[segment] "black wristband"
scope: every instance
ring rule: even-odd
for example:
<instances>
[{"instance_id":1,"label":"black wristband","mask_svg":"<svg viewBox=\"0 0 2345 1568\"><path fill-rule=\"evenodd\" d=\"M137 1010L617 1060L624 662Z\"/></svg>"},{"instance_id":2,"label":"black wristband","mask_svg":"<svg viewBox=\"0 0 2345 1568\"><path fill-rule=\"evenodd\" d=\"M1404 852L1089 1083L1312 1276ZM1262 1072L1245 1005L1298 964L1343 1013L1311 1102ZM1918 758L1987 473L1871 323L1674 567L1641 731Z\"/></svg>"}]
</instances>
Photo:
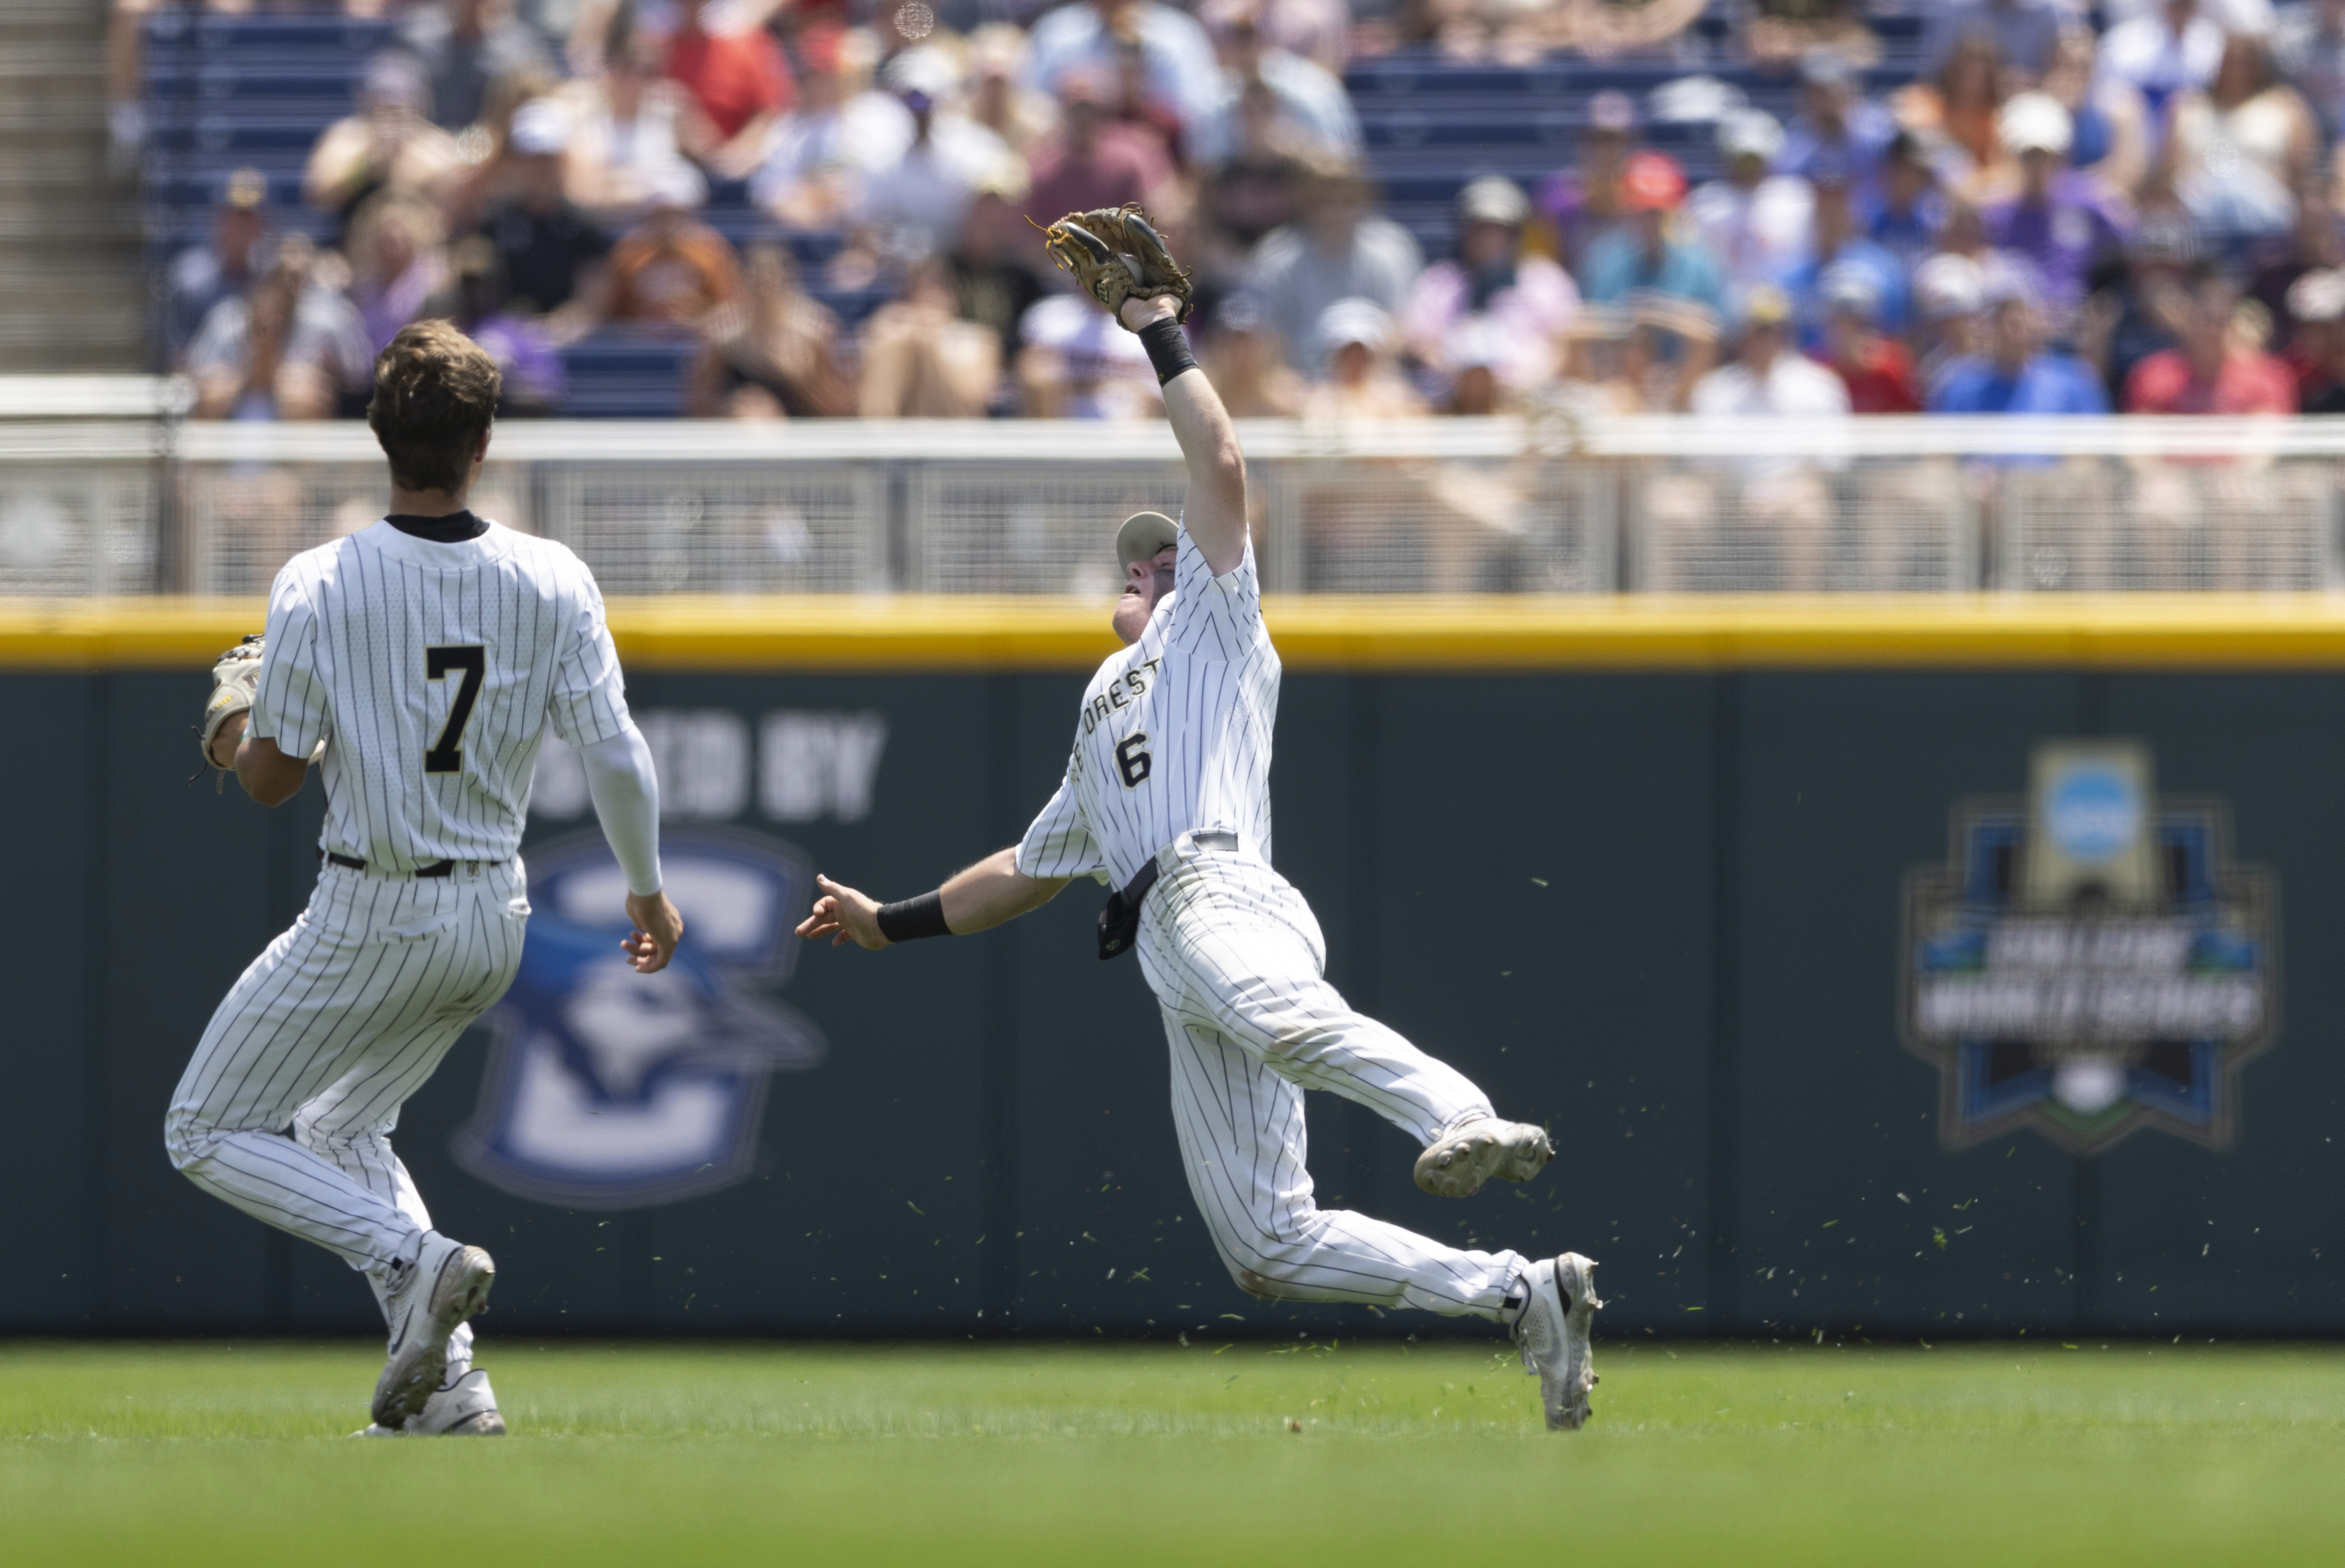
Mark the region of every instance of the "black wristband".
<instances>
[{"instance_id":1,"label":"black wristband","mask_svg":"<svg viewBox=\"0 0 2345 1568\"><path fill-rule=\"evenodd\" d=\"M932 891L915 897L881 905L876 919L881 934L892 943L953 935L947 925L942 907L940 891Z\"/></svg>"},{"instance_id":2,"label":"black wristband","mask_svg":"<svg viewBox=\"0 0 2345 1568\"><path fill-rule=\"evenodd\" d=\"M1154 319L1142 326L1137 334L1162 386L1185 370L1198 368L1178 320L1168 317Z\"/></svg>"}]
</instances>

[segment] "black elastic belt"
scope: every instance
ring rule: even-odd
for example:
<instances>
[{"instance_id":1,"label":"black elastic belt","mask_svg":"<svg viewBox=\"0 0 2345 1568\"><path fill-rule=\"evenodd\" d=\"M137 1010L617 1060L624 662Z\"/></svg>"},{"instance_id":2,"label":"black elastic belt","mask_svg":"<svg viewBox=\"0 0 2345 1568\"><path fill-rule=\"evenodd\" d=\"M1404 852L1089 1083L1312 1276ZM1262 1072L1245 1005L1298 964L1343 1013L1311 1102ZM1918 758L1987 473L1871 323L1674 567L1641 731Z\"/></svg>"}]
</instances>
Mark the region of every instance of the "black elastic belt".
<instances>
[{"instance_id":1,"label":"black elastic belt","mask_svg":"<svg viewBox=\"0 0 2345 1568\"><path fill-rule=\"evenodd\" d=\"M1124 887L1111 893L1098 919L1098 956L1102 960L1112 959L1131 948L1135 941L1142 906L1147 895L1160 877L1162 852L1149 860ZM1190 834L1191 842L1199 848L1234 851L1240 846L1237 835L1226 831Z\"/></svg>"},{"instance_id":2,"label":"black elastic belt","mask_svg":"<svg viewBox=\"0 0 2345 1568\"><path fill-rule=\"evenodd\" d=\"M332 865L354 870L363 871L369 868L366 860L320 849L320 854L323 860ZM446 877L452 875L458 863L452 860L443 860L417 869L411 875L418 878Z\"/></svg>"}]
</instances>

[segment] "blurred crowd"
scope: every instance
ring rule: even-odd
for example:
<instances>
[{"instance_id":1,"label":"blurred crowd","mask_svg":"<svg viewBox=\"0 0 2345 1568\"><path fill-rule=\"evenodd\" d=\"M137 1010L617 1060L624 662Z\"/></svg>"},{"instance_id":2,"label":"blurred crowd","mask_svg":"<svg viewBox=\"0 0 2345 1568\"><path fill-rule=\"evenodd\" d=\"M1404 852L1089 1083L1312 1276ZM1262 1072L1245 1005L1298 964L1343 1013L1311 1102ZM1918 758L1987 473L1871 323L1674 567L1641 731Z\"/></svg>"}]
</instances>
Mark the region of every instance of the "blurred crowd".
<instances>
[{"instance_id":1,"label":"blurred crowd","mask_svg":"<svg viewBox=\"0 0 2345 1568\"><path fill-rule=\"evenodd\" d=\"M1740 10L1738 46L1797 81L1788 123L1711 77L1564 105L1579 126L1568 166L1529 186L1486 175L1458 191L1450 254L1431 258L1379 206L1341 73L1357 55L1416 43L1460 58L1512 59L1557 51L1667 57L1702 0L1076 0L1037 13L995 0L350 0L350 11L401 17L398 44L369 61L357 101L310 151L302 197L328 219L322 242L291 233L254 171L224 178L208 241L176 258L162 283L164 345L209 418L320 418L361 408L372 354L410 319L452 318L503 362L512 413L562 410L564 347L613 329L689 347L688 412L708 417L1132 417L1154 410L1158 390L1140 346L1049 268L1032 227L1073 209L1142 202L1200 275L1199 353L1238 416L1370 417L1539 410L1792 415L2345 412L2345 256L2332 147L2345 115L2345 0L1940 1L1927 7L1919 75L1883 92L1862 0L1756 0ZM1692 117L1714 125L1720 177L1698 184L1644 133ZM758 226L737 245L700 216L715 193L755 203ZM824 299L881 300L850 324ZM132 21L156 0L117 0Z\"/></svg>"}]
</instances>

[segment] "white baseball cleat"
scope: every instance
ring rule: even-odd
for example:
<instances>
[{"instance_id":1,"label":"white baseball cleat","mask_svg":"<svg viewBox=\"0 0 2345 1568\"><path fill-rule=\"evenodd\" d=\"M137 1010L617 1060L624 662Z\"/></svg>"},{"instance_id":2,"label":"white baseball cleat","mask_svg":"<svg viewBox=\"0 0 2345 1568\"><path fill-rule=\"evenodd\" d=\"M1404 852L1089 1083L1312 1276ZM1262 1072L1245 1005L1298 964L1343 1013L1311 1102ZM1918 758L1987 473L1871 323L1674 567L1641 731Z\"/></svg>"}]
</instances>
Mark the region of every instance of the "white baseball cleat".
<instances>
[{"instance_id":1,"label":"white baseball cleat","mask_svg":"<svg viewBox=\"0 0 2345 1568\"><path fill-rule=\"evenodd\" d=\"M1519 1183L1536 1174L1555 1157L1548 1133L1538 1126L1484 1118L1462 1123L1429 1144L1415 1164L1415 1181L1420 1189L1437 1197L1471 1197L1491 1178Z\"/></svg>"},{"instance_id":2,"label":"white baseball cleat","mask_svg":"<svg viewBox=\"0 0 2345 1568\"><path fill-rule=\"evenodd\" d=\"M362 1438L443 1435L459 1436L502 1436L508 1432L484 1370L476 1369L431 1395L421 1411L400 1429L373 1424L351 1435Z\"/></svg>"},{"instance_id":3,"label":"white baseball cleat","mask_svg":"<svg viewBox=\"0 0 2345 1568\"><path fill-rule=\"evenodd\" d=\"M448 1340L455 1327L483 1310L494 1276L494 1262L485 1249L462 1244L434 1231L425 1233L416 1263L396 1270L387 1293L386 1312L391 1327L389 1359L375 1391L371 1412L374 1424L401 1431L418 1415L445 1379Z\"/></svg>"},{"instance_id":4,"label":"white baseball cleat","mask_svg":"<svg viewBox=\"0 0 2345 1568\"><path fill-rule=\"evenodd\" d=\"M1589 1415L1591 1391L1599 1380L1592 1367L1591 1334L1593 1311L1602 1304L1591 1287L1595 1262L1573 1252L1536 1263L1521 1277L1528 1298L1513 1329L1526 1371L1539 1376L1546 1421L1548 1430L1579 1430Z\"/></svg>"}]
</instances>

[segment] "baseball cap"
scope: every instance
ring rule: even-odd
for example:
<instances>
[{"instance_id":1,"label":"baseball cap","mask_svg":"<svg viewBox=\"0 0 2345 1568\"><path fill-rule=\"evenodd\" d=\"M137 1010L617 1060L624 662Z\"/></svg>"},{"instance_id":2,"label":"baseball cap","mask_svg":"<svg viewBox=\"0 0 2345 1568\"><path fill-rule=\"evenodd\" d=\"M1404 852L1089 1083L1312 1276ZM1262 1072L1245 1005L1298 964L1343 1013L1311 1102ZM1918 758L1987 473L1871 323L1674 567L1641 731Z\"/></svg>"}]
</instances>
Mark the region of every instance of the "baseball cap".
<instances>
[{"instance_id":1,"label":"baseball cap","mask_svg":"<svg viewBox=\"0 0 2345 1568\"><path fill-rule=\"evenodd\" d=\"M2303 275L2288 289L2286 303L2289 313L2299 322L2323 322L2345 319L2345 268L2315 269Z\"/></svg>"},{"instance_id":2,"label":"baseball cap","mask_svg":"<svg viewBox=\"0 0 2345 1568\"><path fill-rule=\"evenodd\" d=\"M1819 281L1819 293L1828 310L1848 309L1870 320L1878 308L1882 292L1877 279L1863 267L1843 261L1826 268Z\"/></svg>"},{"instance_id":3,"label":"baseball cap","mask_svg":"<svg viewBox=\"0 0 2345 1568\"><path fill-rule=\"evenodd\" d=\"M421 62L412 55L400 49L386 49L376 54L366 63L360 95L366 103L406 107L420 112L428 105L430 95L428 79Z\"/></svg>"},{"instance_id":4,"label":"baseball cap","mask_svg":"<svg viewBox=\"0 0 2345 1568\"><path fill-rule=\"evenodd\" d=\"M1753 157L1771 162L1782 151L1785 139L1784 128L1773 116L1761 109L1744 107L1731 111L1719 121L1718 144L1721 153L1730 160L1742 157Z\"/></svg>"},{"instance_id":5,"label":"baseball cap","mask_svg":"<svg viewBox=\"0 0 2345 1568\"><path fill-rule=\"evenodd\" d=\"M1768 283L1752 287L1744 296L1739 316L1740 323L1746 328L1780 327L1789 320L1792 315L1791 301L1782 289Z\"/></svg>"},{"instance_id":6,"label":"baseball cap","mask_svg":"<svg viewBox=\"0 0 2345 1568\"><path fill-rule=\"evenodd\" d=\"M1851 85L1856 80L1857 72L1853 62L1838 50L1828 46L1812 48L1801 57L1800 73L1802 81L1810 85L1841 86Z\"/></svg>"},{"instance_id":7,"label":"baseball cap","mask_svg":"<svg viewBox=\"0 0 2345 1568\"><path fill-rule=\"evenodd\" d=\"M1320 355L1324 358L1348 345L1356 343L1381 353L1390 346L1395 327L1391 316L1374 301L1358 296L1336 300L1325 309L1316 321L1314 334Z\"/></svg>"},{"instance_id":8,"label":"baseball cap","mask_svg":"<svg viewBox=\"0 0 2345 1568\"><path fill-rule=\"evenodd\" d=\"M570 143L573 126L569 112L560 102L542 96L523 104L513 116L508 142L514 152L529 156L551 156L564 153Z\"/></svg>"},{"instance_id":9,"label":"baseball cap","mask_svg":"<svg viewBox=\"0 0 2345 1568\"><path fill-rule=\"evenodd\" d=\"M1030 171L1025 160L1011 153L1005 153L989 163L971 183L971 195L992 195L1012 203L1022 202L1031 190Z\"/></svg>"},{"instance_id":10,"label":"baseball cap","mask_svg":"<svg viewBox=\"0 0 2345 1568\"><path fill-rule=\"evenodd\" d=\"M1973 314L1980 309L1984 299L1984 278L1978 264L1968 256L1949 252L1930 257L1916 268L1914 278L1914 293L1925 319L1934 322Z\"/></svg>"},{"instance_id":11,"label":"baseball cap","mask_svg":"<svg viewBox=\"0 0 2345 1568\"><path fill-rule=\"evenodd\" d=\"M1176 544L1179 526L1173 519L1159 511L1142 510L1129 516L1118 528L1116 545L1120 563L1126 567L1137 562L1151 561L1164 549Z\"/></svg>"},{"instance_id":12,"label":"baseball cap","mask_svg":"<svg viewBox=\"0 0 2345 1568\"><path fill-rule=\"evenodd\" d=\"M1487 316L1470 316L1462 319L1443 337L1442 356L1452 369L1459 371L1477 367L1497 369L1505 359L1508 344L1506 330Z\"/></svg>"},{"instance_id":13,"label":"baseball cap","mask_svg":"<svg viewBox=\"0 0 2345 1568\"><path fill-rule=\"evenodd\" d=\"M1622 176L1622 197L1631 211L1670 210L1677 207L1686 194L1686 180L1678 164L1666 154L1642 150L1628 158Z\"/></svg>"},{"instance_id":14,"label":"baseball cap","mask_svg":"<svg viewBox=\"0 0 2345 1568\"><path fill-rule=\"evenodd\" d=\"M267 177L259 169L249 166L237 168L224 178L219 188L218 205L223 207L250 211L263 208L268 205L269 190Z\"/></svg>"},{"instance_id":15,"label":"baseball cap","mask_svg":"<svg viewBox=\"0 0 2345 1568\"><path fill-rule=\"evenodd\" d=\"M2056 99L2042 92L2026 92L2015 95L2005 103L1997 116L1997 131L2005 150L2015 155L2038 150L2065 157L2073 144L2073 121L2068 110Z\"/></svg>"},{"instance_id":16,"label":"baseball cap","mask_svg":"<svg viewBox=\"0 0 2345 1568\"><path fill-rule=\"evenodd\" d=\"M1592 131L1625 134L1634 129L1637 118L1634 102L1627 94L1616 89L1606 89L1594 95L1589 101L1587 112L1588 127Z\"/></svg>"},{"instance_id":17,"label":"baseball cap","mask_svg":"<svg viewBox=\"0 0 2345 1568\"><path fill-rule=\"evenodd\" d=\"M959 86L959 71L941 50L933 46L924 46L900 53L887 67L883 75L888 86L901 97L919 94L932 104L949 97Z\"/></svg>"},{"instance_id":18,"label":"baseball cap","mask_svg":"<svg viewBox=\"0 0 2345 1568\"><path fill-rule=\"evenodd\" d=\"M1458 217L1465 222L1487 222L1518 228L1525 222L1529 213L1529 200L1518 184L1501 176L1490 175L1472 179L1460 191L1457 203Z\"/></svg>"}]
</instances>

